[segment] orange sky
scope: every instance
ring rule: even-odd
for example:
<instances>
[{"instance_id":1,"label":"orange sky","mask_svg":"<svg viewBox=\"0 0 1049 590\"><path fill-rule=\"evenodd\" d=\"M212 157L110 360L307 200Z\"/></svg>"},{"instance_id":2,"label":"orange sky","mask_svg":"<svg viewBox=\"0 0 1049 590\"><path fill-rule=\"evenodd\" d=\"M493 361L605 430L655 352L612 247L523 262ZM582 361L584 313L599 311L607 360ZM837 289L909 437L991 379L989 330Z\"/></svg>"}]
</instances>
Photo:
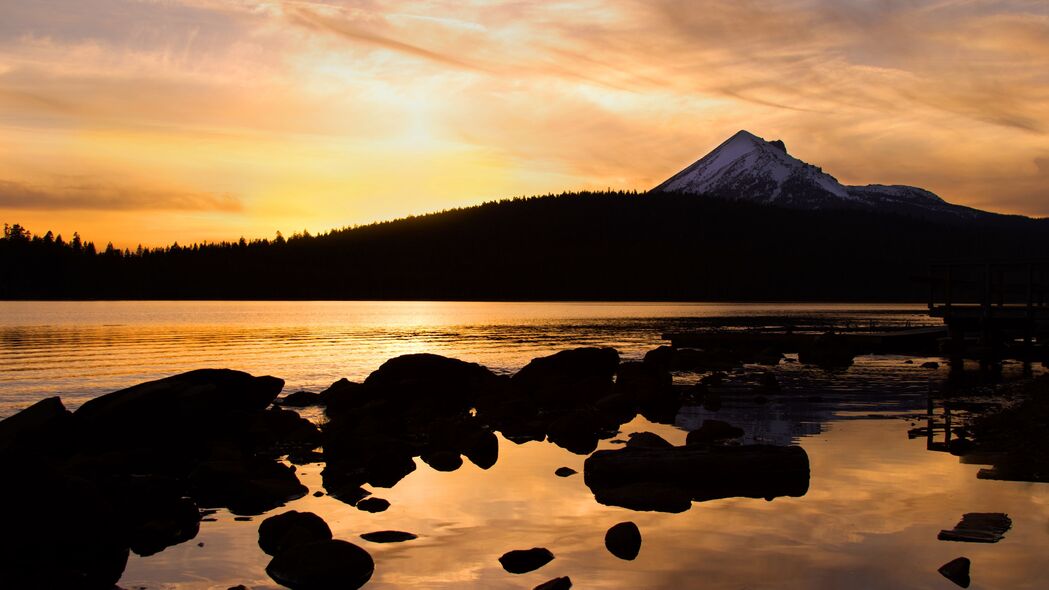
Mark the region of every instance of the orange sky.
<instances>
[{"instance_id":1,"label":"orange sky","mask_svg":"<svg viewBox=\"0 0 1049 590\"><path fill-rule=\"evenodd\" d=\"M0 0L0 221L125 245L273 236L274 232L317 231L512 196L588 188L649 189L743 127L767 139L782 138L792 153L850 184L892 183L920 185L953 202L1003 212L1049 216L1049 4L1043 1L901 0L668 1L664 0L329 2L261 0Z\"/></svg>"}]
</instances>

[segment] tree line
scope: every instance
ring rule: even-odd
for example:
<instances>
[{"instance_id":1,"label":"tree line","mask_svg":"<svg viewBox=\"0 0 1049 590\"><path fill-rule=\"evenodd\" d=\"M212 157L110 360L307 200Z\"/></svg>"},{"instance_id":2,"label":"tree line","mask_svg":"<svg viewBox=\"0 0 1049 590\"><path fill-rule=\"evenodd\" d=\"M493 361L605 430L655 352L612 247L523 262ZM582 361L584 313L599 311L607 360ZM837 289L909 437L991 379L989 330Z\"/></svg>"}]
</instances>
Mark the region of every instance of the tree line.
<instances>
[{"instance_id":1,"label":"tree line","mask_svg":"<svg viewBox=\"0 0 1049 590\"><path fill-rule=\"evenodd\" d=\"M1019 258L1045 257L1049 250L1049 226L1045 220L1010 217L964 221L944 221L849 209L808 211L682 195L644 195L632 191L566 193L505 200L312 235L306 232L272 238L119 250L110 244L101 249L76 234L69 241L47 232L40 236L19 225L5 225L0 245L0 299L450 299L851 300L922 300L928 286L922 281L929 262L950 259Z\"/></svg>"}]
</instances>

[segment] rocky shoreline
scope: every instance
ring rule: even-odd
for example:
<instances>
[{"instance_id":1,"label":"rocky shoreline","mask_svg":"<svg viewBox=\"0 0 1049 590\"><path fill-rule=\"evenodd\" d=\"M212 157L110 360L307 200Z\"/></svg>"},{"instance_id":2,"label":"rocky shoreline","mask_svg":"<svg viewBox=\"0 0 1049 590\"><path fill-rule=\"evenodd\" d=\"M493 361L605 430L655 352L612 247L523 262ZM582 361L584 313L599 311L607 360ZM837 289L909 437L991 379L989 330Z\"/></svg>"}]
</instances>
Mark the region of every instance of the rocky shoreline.
<instances>
[{"instance_id":1,"label":"rocky shoreline","mask_svg":"<svg viewBox=\"0 0 1049 590\"><path fill-rule=\"evenodd\" d=\"M389 360L359 384L342 379L321 393L296 392L279 399L284 381L221 368L193 371L102 395L70 413L58 398L45 399L0 422L0 456L23 483L4 486L0 499L14 510L0 546L0 587L13 588L111 589L119 581L130 554L149 555L194 538L208 512L223 508L240 517L267 513L309 493L296 477L296 465L321 464L325 493L365 511L384 510L388 503L364 488L390 488L416 468L416 457L437 471L455 471L466 460L485 470L498 461L498 434L515 443L546 440L578 455L587 455L583 476L597 502L639 510L683 512L695 501L734 496L765 498L804 495L809 485L809 460L801 447L729 444L743 432L712 420L690 435L688 444L677 448L654 434L635 435L622 449L595 452L599 440L614 437L621 426L639 414L654 422L671 423L683 401L702 404L705 386L674 387L669 370L680 360L676 350L660 348L640 362L622 362L614 349L581 348L537 358L512 376L498 375L481 365L429 354L406 355ZM259 545L274 558L266 569L272 580L291 588L361 587L377 567L365 549L333 536L320 516L292 511L272 516L260 525ZM328 421L317 425L286 408L322 405ZM405 531L361 531L381 542L401 542L415 537ZM637 555L631 545L640 543L640 533L615 554ZM556 578L547 587L571 587L569 578ZM767 393L776 387L774 377L757 386Z\"/></svg>"}]
</instances>

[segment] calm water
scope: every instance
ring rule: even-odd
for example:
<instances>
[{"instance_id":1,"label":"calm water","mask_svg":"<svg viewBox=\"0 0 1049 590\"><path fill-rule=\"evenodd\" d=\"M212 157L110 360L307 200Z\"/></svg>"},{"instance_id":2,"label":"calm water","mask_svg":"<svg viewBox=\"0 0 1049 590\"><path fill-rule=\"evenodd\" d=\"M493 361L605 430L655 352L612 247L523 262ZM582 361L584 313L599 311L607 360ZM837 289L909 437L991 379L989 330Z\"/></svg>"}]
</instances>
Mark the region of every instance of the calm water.
<instances>
[{"instance_id":1,"label":"calm water","mask_svg":"<svg viewBox=\"0 0 1049 590\"><path fill-rule=\"evenodd\" d=\"M802 498L728 499L699 503L683 514L638 513L597 504L580 475L562 479L552 474L561 465L581 470L584 458L547 443L516 444L500 439L499 463L485 472L468 462L455 473L438 473L424 464L393 488L372 490L393 504L386 513L368 514L329 497L304 497L287 507L322 514L338 537L359 543L375 557L376 573L366 588L530 588L555 576L570 575L577 588L953 588L935 569L960 555L972 559L973 588L1044 588L1049 575L1049 486L977 480L978 465L961 465L956 457L926 450L925 439L908 439L907 430L924 419L928 391L938 389L945 375L893 357L860 357L851 369L830 373L787 361L774 368L787 394L760 405L748 397L728 398L716 414L697 407L684 407L673 426L652 424L639 417L622 431L653 431L680 445L687 431L711 415L745 427L748 442L798 443L807 450L811 464L810 488ZM192 368L222 366L286 378L286 390L323 388L339 377L362 378L388 358L409 352L430 351L486 364L498 371L514 371L533 357L580 345L612 345L631 359L662 343L660 333L689 327L704 317L727 315L822 315L833 318L919 320L914 306L450 303L228 302L6 303L0 303L0 415L7 415L43 396L61 394L70 407L103 392ZM239 583L257 589L279 588L263 572L268 559L256 546L258 522L237 522L221 511L216 522L204 522L198 538L147 558L133 557L120 584L126 588L224 589ZM1007 512L1014 522L1004 541L988 545L936 541L938 530L952 527L965 512ZM623 519L636 521L645 540L639 557L633 562L618 561L603 548L604 530ZM539 571L517 576L502 571L497 560L504 551L535 546L548 547L557 558ZM356 538L360 533L386 529L412 531L421 538L404 544L375 545ZM300 479L312 490L321 490L318 464L299 468ZM694 381L698 375L679 374L678 382Z\"/></svg>"}]
</instances>

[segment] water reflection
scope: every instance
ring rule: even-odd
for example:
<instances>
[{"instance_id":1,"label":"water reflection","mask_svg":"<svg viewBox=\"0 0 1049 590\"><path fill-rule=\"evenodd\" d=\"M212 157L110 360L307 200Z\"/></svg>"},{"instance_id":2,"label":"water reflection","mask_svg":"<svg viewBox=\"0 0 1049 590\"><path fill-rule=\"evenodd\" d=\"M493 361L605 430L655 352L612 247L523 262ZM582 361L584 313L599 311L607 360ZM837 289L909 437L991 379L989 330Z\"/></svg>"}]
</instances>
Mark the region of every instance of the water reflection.
<instances>
[{"instance_id":1,"label":"water reflection","mask_svg":"<svg viewBox=\"0 0 1049 590\"><path fill-rule=\"evenodd\" d=\"M555 576L570 575L579 588L677 588L694 586L699 579L708 588L782 588L843 587L892 588L944 588L936 567L957 556L957 546L935 540L938 531L954 524L965 511L1009 512L1015 527L998 545L965 547L965 554L974 561L974 588L1038 588L1049 570L1043 556L1049 544L1049 493L1033 484L976 481L976 466L959 465L956 458L924 451L923 441L908 441L903 420L852 420L834 423L825 433L803 439L814 475L805 497L774 500L729 499L706 502L683 514L639 513L597 504L579 475L561 479L552 474L562 464L582 471L582 458L548 443L513 444L500 437L500 461L487 472L468 463L454 473L440 473L422 464L395 487L382 492L392 508L380 514L363 513L332 498L307 496L288 507L317 512L327 520L337 538L353 540L361 533L385 529L410 531L421 536L413 542L391 545L364 544L376 559L376 573L367 588L530 587ZM132 558L121 584L127 587L225 588L240 583L256 588L279 588L260 573L269 559L257 547L257 522L234 522L226 513L216 522L203 523L197 542L177 546L149 558ZM611 556L603 546L604 530L619 521L633 520L641 529L645 544L637 560L626 563ZM496 559L508 549L547 546L557 558L540 571L512 577L501 569ZM653 431L676 444L684 444L684 431L639 418L624 427L623 433ZM300 469L299 477L312 491L322 489L318 465ZM600 448L616 448L606 440Z\"/></svg>"},{"instance_id":2,"label":"water reflection","mask_svg":"<svg viewBox=\"0 0 1049 590\"><path fill-rule=\"evenodd\" d=\"M517 370L532 358L577 346L614 346L625 359L639 358L644 352L663 343L662 333L687 330L710 316L796 315L817 316L860 322L870 319L920 322L923 310L909 305L568 303L360 302L4 302L0 309L0 418L43 397L60 394L70 408L102 393L195 368L231 367L257 374L276 374L286 380L288 392L300 389L319 391L343 376L360 381L389 357L418 352L431 352L480 363L504 374Z\"/></svg>"}]
</instances>

